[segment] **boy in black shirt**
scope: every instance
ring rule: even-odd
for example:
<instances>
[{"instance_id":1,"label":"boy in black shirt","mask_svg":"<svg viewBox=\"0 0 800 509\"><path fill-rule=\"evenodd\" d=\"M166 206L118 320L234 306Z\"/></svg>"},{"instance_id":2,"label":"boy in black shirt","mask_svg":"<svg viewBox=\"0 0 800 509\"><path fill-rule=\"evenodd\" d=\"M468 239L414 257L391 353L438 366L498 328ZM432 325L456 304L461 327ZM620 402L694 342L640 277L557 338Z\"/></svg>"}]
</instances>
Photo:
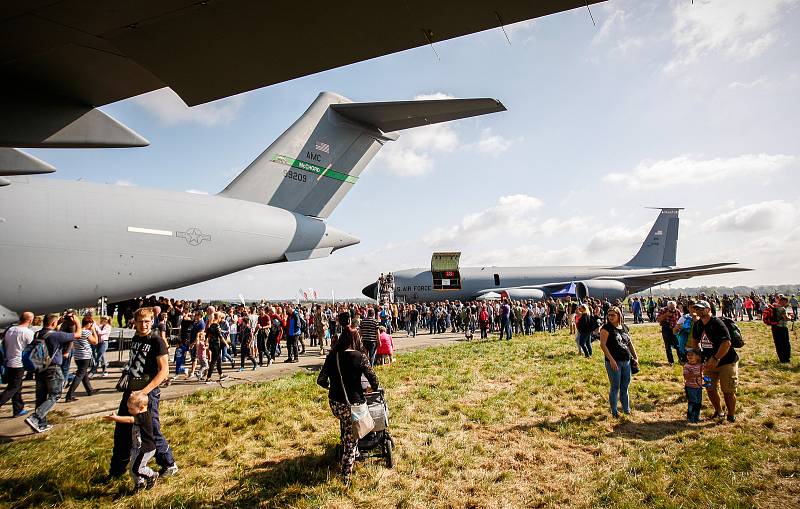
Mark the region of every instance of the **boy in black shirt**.
<instances>
[{"instance_id":1,"label":"boy in black shirt","mask_svg":"<svg viewBox=\"0 0 800 509\"><path fill-rule=\"evenodd\" d=\"M148 397L139 391L128 398L127 405L129 416L120 416L112 413L104 418L109 421L132 425L132 445L130 454L131 460L130 470L137 490L144 489L150 489L155 485L158 475L152 469L147 466L148 461L155 455L156 449L153 431L152 414L148 410Z\"/></svg>"}]
</instances>

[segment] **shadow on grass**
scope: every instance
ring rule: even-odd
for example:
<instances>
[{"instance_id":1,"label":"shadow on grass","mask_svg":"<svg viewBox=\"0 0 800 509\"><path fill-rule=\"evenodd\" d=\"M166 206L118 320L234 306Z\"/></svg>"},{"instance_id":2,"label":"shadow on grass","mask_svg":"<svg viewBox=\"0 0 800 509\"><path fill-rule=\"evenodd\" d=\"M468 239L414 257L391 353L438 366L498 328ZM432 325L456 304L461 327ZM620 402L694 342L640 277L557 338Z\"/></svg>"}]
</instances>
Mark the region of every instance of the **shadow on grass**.
<instances>
[{"instance_id":1,"label":"shadow on grass","mask_svg":"<svg viewBox=\"0 0 800 509\"><path fill-rule=\"evenodd\" d=\"M83 501L87 506L94 505L101 501L109 502L122 496L134 493L128 482L119 481L112 484L96 484L92 482L86 483L84 479L78 477L64 481L54 479L58 476L48 468L32 476L18 477L14 476L0 479L0 506L12 508L19 508L37 506L58 506L67 501ZM53 468L62 468L54 465Z\"/></svg>"},{"instance_id":2,"label":"shadow on grass","mask_svg":"<svg viewBox=\"0 0 800 509\"><path fill-rule=\"evenodd\" d=\"M322 454L308 454L286 459L265 461L242 473L239 479L239 486L230 492L235 495L215 503L215 507L292 507L301 499L308 499L309 495L308 491L316 486L327 482L331 478L339 478L339 464L336 458L336 445L328 445Z\"/></svg>"},{"instance_id":3,"label":"shadow on grass","mask_svg":"<svg viewBox=\"0 0 800 509\"><path fill-rule=\"evenodd\" d=\"M694 425L689 425L685 419L678 419L676 420L667 420L644 422L622 422L614 426L613 431L609 433L609 437L619 437L651 441L662 439L667 436L690 430L698 430L714 424L713 422L709 421Z\"/></svg>"}]
</instances>

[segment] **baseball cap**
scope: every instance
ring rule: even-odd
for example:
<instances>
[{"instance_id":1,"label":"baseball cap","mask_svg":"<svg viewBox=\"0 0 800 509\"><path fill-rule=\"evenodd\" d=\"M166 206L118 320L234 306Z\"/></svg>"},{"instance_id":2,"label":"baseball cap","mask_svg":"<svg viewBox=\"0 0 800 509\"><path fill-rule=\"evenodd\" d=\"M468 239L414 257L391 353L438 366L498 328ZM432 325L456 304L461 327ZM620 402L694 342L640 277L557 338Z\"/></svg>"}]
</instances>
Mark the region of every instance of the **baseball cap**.
<instances>
[{"instance_id":1,"label":"baseball cap","mask_svg":"<svg viewBox=\"0 0 800 509\"><path fill-rule=\"evenodd\" d=\"M697 308L710 309L710 304L705 300L700 300L696 302L691 306Z\"/></svg>"}]
</instances>

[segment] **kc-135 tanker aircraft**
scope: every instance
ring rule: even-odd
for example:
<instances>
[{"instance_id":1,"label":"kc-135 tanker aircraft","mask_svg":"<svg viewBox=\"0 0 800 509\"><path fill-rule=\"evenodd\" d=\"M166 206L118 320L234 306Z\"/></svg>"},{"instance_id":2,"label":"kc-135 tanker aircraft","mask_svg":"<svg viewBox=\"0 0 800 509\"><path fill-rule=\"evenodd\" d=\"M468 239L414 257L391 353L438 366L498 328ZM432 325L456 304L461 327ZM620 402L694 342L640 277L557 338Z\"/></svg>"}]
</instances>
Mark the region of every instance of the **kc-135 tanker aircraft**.
<instances>
[{"instance_id":1,"label":"kc-135 tanker aircraft","mask_svg":"<svg viewBox=\"0 0 800 509\"><path fill-rule=\"evenodd\" d=\"M657 285L698 276L753 270L734 266L734 262L676 268L679 216L679 208L662 208L660 213L636 255L628 262L619 266L493 267L476 267L458 268L460 253L434 253L430 269L408 269L392 273L394 287L391 292L380 286L379 282L373 283L363 289L363 294L370 298L382 300L388 295L395 300L412 303L447 300L469 300L493 298L526 299L537 300L545 297L570 295L582 299L587 296L612 299L621 298Z\"/></svg>"}]
</instances>

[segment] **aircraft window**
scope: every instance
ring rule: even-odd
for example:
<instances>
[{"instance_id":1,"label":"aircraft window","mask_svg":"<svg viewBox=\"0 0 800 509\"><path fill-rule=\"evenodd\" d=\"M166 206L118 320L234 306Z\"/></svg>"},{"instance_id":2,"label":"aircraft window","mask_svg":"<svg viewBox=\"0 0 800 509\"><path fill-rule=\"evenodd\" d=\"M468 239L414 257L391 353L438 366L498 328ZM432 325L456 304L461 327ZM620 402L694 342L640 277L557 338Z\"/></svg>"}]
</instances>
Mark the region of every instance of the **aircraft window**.
<instances>
[{"instance_id":1,"label":"aircraft window","mask_svg":"<svg viewBox=\"0 0 800 509\"><path fill-rule=\"evenodd\" d=\"M494 274L494 280L495 286L500 286L500 278L499 274Z\"/></svg>"}]
</instances>

